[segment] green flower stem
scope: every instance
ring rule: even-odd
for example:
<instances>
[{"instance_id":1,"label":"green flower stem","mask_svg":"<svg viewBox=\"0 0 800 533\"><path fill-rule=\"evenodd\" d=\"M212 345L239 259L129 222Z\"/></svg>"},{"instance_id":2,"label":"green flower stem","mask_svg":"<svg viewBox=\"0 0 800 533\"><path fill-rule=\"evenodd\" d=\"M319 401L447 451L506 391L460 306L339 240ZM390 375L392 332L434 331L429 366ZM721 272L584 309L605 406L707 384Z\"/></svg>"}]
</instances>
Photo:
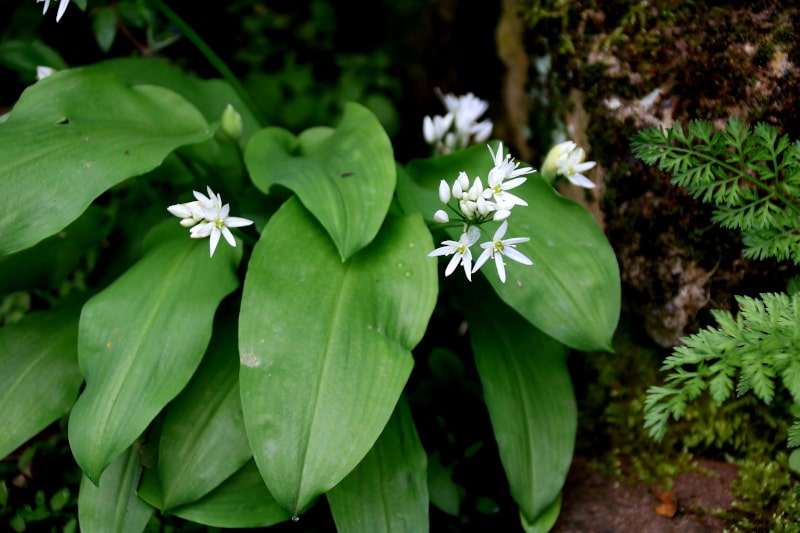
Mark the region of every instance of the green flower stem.
<instances>
[{"instance_id":1,"label":"green flower stem","mask_svg":"<svg viewBox=\"0 0 800 533\"><path fill-rule=\"evenodd\" d=\"M191 26L161 0L152 0L155 7L190 40L206 58L213 67L221 74L224 79L228 81L259 122L260 125L264 125L266 121L260 109L255 103L247 91L235 75L227 66L224 62L205 42L194 30Z\"/></svg>"}]
</instances>

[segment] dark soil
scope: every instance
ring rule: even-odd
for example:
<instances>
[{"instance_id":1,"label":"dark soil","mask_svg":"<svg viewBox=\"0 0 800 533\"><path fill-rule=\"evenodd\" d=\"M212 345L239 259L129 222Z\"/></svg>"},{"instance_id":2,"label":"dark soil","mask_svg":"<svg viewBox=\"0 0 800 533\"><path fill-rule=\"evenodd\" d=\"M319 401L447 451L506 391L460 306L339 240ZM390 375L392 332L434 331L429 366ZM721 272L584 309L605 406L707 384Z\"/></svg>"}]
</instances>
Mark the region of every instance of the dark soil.
<instances>
[{"instance_id":1,"label":"dark soil","mask_svg":"<svg viewBox=\"0 0 800 533\"><path fill-rule=\"evenodd\" d=\"M686 533L715 532L723 530L722 522L714 515L717 510L730 509L733 499L730 493L730 485L737 475L737 467L723 462L704 460L697 460L698 471L679 474L673 481L672 490L665 493L641 483L627 484L590 469L585 458L575 457L563 491L561 514L551 533ZM668 514L669 505L664 503L673 497L676 504L674 517L662 516L659 512Z\"/></svg>"}]
</instances>

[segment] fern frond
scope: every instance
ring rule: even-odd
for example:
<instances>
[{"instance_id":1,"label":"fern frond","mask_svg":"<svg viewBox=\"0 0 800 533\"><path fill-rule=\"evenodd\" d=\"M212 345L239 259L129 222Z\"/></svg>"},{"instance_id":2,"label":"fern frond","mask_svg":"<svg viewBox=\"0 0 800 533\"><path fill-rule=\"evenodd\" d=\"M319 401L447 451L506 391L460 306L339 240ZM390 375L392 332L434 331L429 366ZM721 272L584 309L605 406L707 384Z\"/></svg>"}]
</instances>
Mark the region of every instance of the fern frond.
<instances>
[{"instance_id":1,"label":"fern frond","mask_svg":"<svg viewBox=\"0 0 800 533\"><path fill-rule=\"evenodd\" d=\"M788 447L792 448L800 446L800 418L796 418L788 431Z\"/></svg>"},{"instance_id":2,"label":"fern frond","mask_svg":"<svg viewBox=\"0 0 800 533\"><path fill-rule=\"evenodd\" d=\"M744 248L744 257L761 260L772 257L780 261L790 259L796 264L800 264L800 229L783 227L743 232L742 237Z\"/></svg>"},{"instance_id":3,"label":"fern frond","mask_svg":"<svg viewBox=\"0 0 800 533\"><path fill-rule=\"evenodd\" d=\"M750 391L767 404L773 402L778 381L786 387L796 402L800 404L800 294L764 293L759 298L737 297L740 312L735 316L726 311L712 311L718 328L709 327L687 338L665 360L661 370L669 372L663 387L650 387L645 404L645 424L653 437L663 436L670 416L676 419L682 415L687 403L693 400L707 389L718 404L728 399L734 388L734 380L738 376L735 387L738 397Z\"/></svg>"},{"instance_id":4,"label":"fern frond","mask_svg":"<svg viewBox=\"0 0 800 533\"><path fill-rule=\"evenodd\" d=\"M742 230L746 243L745 255L757 258L775 257L780 260L789 259L800 264L800 146L779 135L776 128L761 122L751 129L739 118L731 117L725 128L715 131L709 121L692 121L685 132L679 123L671 128L650 128L639 133L632 140L633 153L639 158L672 174L672 182L686 189L690 195L715 206L713 220L726 228Z\"/></svg>"}]
</instances>

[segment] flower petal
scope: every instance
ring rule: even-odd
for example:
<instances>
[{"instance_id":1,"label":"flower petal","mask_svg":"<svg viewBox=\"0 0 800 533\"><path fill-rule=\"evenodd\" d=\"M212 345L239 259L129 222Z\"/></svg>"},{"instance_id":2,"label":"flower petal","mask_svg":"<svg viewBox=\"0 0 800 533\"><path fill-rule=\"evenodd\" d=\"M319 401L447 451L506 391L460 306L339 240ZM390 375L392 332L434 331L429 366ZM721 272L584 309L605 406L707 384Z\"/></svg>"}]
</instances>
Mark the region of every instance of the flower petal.
<instances>
[{"instance_id":1,"label":"flower petal","mask_svg":"<svg viewBox=\"0 0 800 533\"><path fill-rule=\"evenodd\" d=\"M502 283L505 283L506 280L503 256L499 253L494 254L496 266L498 273L498 275Z\"/></svg>"},{"instance_id":2,"label":"flower petal","mask_svg":"<svg viewBox=\"0 0 800 533\"><path fill-rule=\"evenodd\" d=\"M487 260L491 257L493 248L493 243L489 242L487 243L482 243L481 246L484 250L478 258L473 267L472 270L473 273L480 269Z\"/></svg>"},{"instance_id":3,"label":"flower petal","mask_svg":"<svg viewBox=\"0 0 800 533\"><path fill-rule=\"evenodd\" d=\"M459 263L461 258L460 254L455 254L450 260L446 268L445 273L446 277L450 275L455 269Z\"/></svg>"},{"instance_id":4,"label":"flower petal","mask_svg":"<svg viewBox=\"0 0 800 533\"><path fill-rule=\"evenodd\" d=\"M220 238L220 230L214 226L213 230L211 231L210 238L210 256L212 258Z\"/></svg>"},{"instance_id":5,"label":"flower petal","mask_svg":"<svg viewBox=\"0 0 800 533\"><path fill-rule=\"evenodd\" d=\"M504 255L510 259L522 264L527 265L532 265L533 263L530 259L523 254L517 250L509 246L505 246L503 252Z\"/></svg>"},{"instance_id":6,"label":"flower petal","mask_svg":"<svg viewBox=\"0 0 800 533\"><path fill-rule=\"evenodd\" d=\"M233 228L238 227L242 227L252 225L253 221L249 219L238 217L226 217L225 220L225 226Z\"/></svg>"},{"instance_id":7,"label":"flower petal","mask_svg":"<svg viewBox=\"0 0 800 533\"><path fill-rule=\"evenodd\" d=\"M236 247L236 242L231 232L228 227L224 226L221 228L221 232L226 241L233 247Z\"/></svg>"},{"instance_id":8,"label":"flower petal","mask_svg":"<svg viewBox=\"0 0 800 533\"><path fill-rule=\"evenodd\" d=\"M189 218L192 216L192 212L190 208L185 204L176 204L167 207L167 210L172 214L180 218Z\"/></svg>"}]
</instances>

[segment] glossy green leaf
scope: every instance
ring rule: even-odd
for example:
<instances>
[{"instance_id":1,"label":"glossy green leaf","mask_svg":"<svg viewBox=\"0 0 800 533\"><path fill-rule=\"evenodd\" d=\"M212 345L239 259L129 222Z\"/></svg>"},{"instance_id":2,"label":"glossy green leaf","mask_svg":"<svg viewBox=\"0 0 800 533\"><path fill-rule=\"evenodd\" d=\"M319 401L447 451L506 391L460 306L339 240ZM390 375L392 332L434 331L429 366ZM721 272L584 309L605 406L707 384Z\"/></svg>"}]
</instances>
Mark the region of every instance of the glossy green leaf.
<instances>
[{"instance_id":1,"label":"glossy green leaf","mask_svg":"<svg viewBox=\"0 0 800 533\"><path fill-rule=\"evenodd\" d=\"M556 523L561 511L562 495L560 492L558 497L531 522L520 509L520 521L525 533L548 533Z\"/></svg>"},{"instance_id":2,"label":"glossy green leaf","mask_svg":"<svg viewBox=\"0 0 800 533\"><path fill-rule=\"evenodd\" d=\"M392 416L375 445L355 469L326 495L339 533L368 531L373 533L392 532L424 533L429 530L428 510L430 506L427 483L427 457L418 436L407 402L401 399Z\"/></svg>"},{"instance_id":3,"label":"glossy green leaf","mask_svg":"<svg viewBox=\"0 0 800 533\"><path fill-rule=\"evenodd\" d=\"M18 252L0 257L0 294L23 290L57 288L74 270L89 249L99 244L108 235L110 227L110 219L101 208L91 206L81 216L61 231L54 235L45 239L34 246Z\"/></svg>"},{"instance_id":4,"label":"glossy green leaf","mask_svg":"<svg viewBox=\"0 0 800 533\"><path fill-rule=\"evenodd\" d=\"M541 330L568 346L585 351L611 351L613 334L619 318L621 297L619 268L613 249L589 212L573 201L563 198L534 173L524 184L513 191L527 202L528 206L516 206L508 220L508 229L504 238L530 237L531 241L517 245L517 249L535 263L530 267L506 260L506 283L501 283L491 259L480 269L501 299ZM435 210L443 207L438 198L438 183L443 179L451 183L463 169L472 179L476 176L486 177L494 164L486 147L475 147L451 156L412 161L398 177L398 198L405 212L421 211L424 217L431 219ZM491 222L481 226L482 236L479 242L489 241L500 224ZM441 237L458 240L462 227L449 227ZM476 244L472 252L476 260L481 250ZM463 270L459 269L452 275L463 276Z\"/></svg>"},{"instance_id":5,"label":"glossy green leaf","mask_svg":"<svg viewBox=\"0 0 800 533\"><path fill-rule=\"evenodd\" d=\"M189 238L187 231L174 220L169 220L154 229L146 240L144 256L116 281L85 304L80 319L78 350L80 367L86 381L86 387L72 411L69 426L69 439L73 454L86 475L96 482L107 465L136 439L163 407L183 389L200 362L209 340L214 313L221 299L237 287L236 269L241 257L241 247L231 248L224 242L219 245L213 258L209 257L208 241Z\"/></svg>"},{"instance_id":6,"label":"glossy green leaf","mask_svg":"<svg viewBox=\"0 0 800 533\"><path fill-rule=\"evenodd\" d=\"M92 26L96 41L101 50L106 53L110 50L116 35L118 22L115 8L111 6L106 7L99 7L94 10L94 14Z\"/></svg>"},{"instance_id":7,"label":"glossy green leaf","mask_svg":"<svg viewBox=\"0 0 800 533\"><path fill-rule=\"evenodd\" d=\"M252 457L243 421L238 381L239 375L236 323L226 317L216 321L212 340L200 366L185 389L170 403L161 430L158 471L163 489L163 504L162 509L166 510L198 500L236 472Z\"/></svg>"},{"instance_id":8,"label":"glossy green leaf","mask_svg":"<svg viewBox=\"0 0 800 533\"><path fill-rule=\"evenodd\" d=\"M512 494L527 522L534 523L553 503L559 496L572 460L577 424L577 406L566 362L568 348L538 330L494 297L478 296L475 292L489 289L481 282L466 295L464 308L470 325L471 341L480 378L495 437Z\"/></svg>"},{"instance_id":9,"label":"glossy green leaf","mask_svg":"<svg viewBox=\"0 0 800 533\"><path fill-rule=\"evenodd\" d=\"M281 128L268 128L260 131L253 137L246 150L245 161L253 181L258 188L267 193L273 185L281 185L295 192L304 205L319 221L329 234L338 250L342 260L346 260L372 241L382 224L393 196L396 182L396 170L391 142L376 117L370 111L357 104L351 103L346 106L342 120L336 128L314 128L307 130L297 138Z\"/></svg>"},{"instance_id":10,"label":"glossy green leaf","mask_svg":"<svg viewBox=\"0 0 800 533\"><path fill-rule=\"evenodd\" d=\"M77 346L79 306L68 306L63 308L29 314L17 323L0 328L0 407L0 458L4 457L53 422L67 413L74 403L83 379L78 367Z\"/></svg>"},{"instance_id":11,"label":"glossy green leaf","mask_svg":"<svg viewBox=\"0 0 800 533\"><path fill-rule=\"evenodd\" d=\"M151 86L131 86L97 68L86 67L58 72L30 86L22 95L6 121L0 125L0 213L0 255L24 249L61 230L78 217L97 196L127 178L141 174L155 167L173 150L179 146L202 141L211 137L212 132L196 109L178 95L163 88Z\"/></svg>"},{"instance_id":12,"label":"glossy green leaf","mask_svg":"<svg viewBox=\"0 0 800 533\"><path fill-rule=\"evenodd\" d=\"M136 495L136 491L142 472L137 453L138 446L134 445L115 459L103 473L96 487L86 476L82 478L78 500L78 516L81 531L85 533L105 533L109 532L128 533L141 533L145 528L154 510Z\"/></svg>"},{"instance_id":13,"label":"glossy green leaf","mask_svg":"<svg viewBox=\"0 0 800 533\"><path fill-rule=\"evenodd\" d=\"M57 69L63 69L69 67L58 52L38 39L26 40L4 39L0 44L0 63L9 68L27 74L30 80L35 80L37 66L47 66Z\"/></svg>"},{"instance_id":14,"label":"glossy green leaf","mask_svg":"<svg viewBox=\"0 0 800 533\"><path fill-rule=\"evenodd\" d=\"M258 469L253 461L249 461L240 469L216 488L198 501L172 509L170 513L187 520L215 527L228 528L246 528L265 527L289 520L290 516L282 507L277 504L268 491ZM156 472L146 470L139 488L139 497L156 508L163 508L162 491Z\"/></svg>"},{"instance_id":15,"label":"glossy green leaf","mask_svg":"<svg viewBox=\"0 0 800 533\"><path fill-rule=\"evenodd\" d=\"M225 80L217 79L201 79L164 60L155 58L129 58L112 59L98 63L97 67L135 85L158 85L179 94L200 111L209 123L218 122L226 106L230 103L242 117L243 125L243 138L248 139L259 129L258 121L238 95Z\"/></svg>"},{"instance_id":16,"label":"glossy green leaf","mask_svg":"<svg viewBox=\"0 0 800 533\"><path fill-rule=\"evenodd\" d=\"M433 244L420 216L390 217L373 243L343 264L327 233L296 199L291 199L271 218L252 254L245 282L239 324L241 369L240 382L245 423L254 457L274 498L294 515L300 513L315 498L339 483L363 458L380 435L393 410L414 363L410 351L420 341L434 306L437 290L435 264L424 254Z\"/></svg>"}]
</instances>

